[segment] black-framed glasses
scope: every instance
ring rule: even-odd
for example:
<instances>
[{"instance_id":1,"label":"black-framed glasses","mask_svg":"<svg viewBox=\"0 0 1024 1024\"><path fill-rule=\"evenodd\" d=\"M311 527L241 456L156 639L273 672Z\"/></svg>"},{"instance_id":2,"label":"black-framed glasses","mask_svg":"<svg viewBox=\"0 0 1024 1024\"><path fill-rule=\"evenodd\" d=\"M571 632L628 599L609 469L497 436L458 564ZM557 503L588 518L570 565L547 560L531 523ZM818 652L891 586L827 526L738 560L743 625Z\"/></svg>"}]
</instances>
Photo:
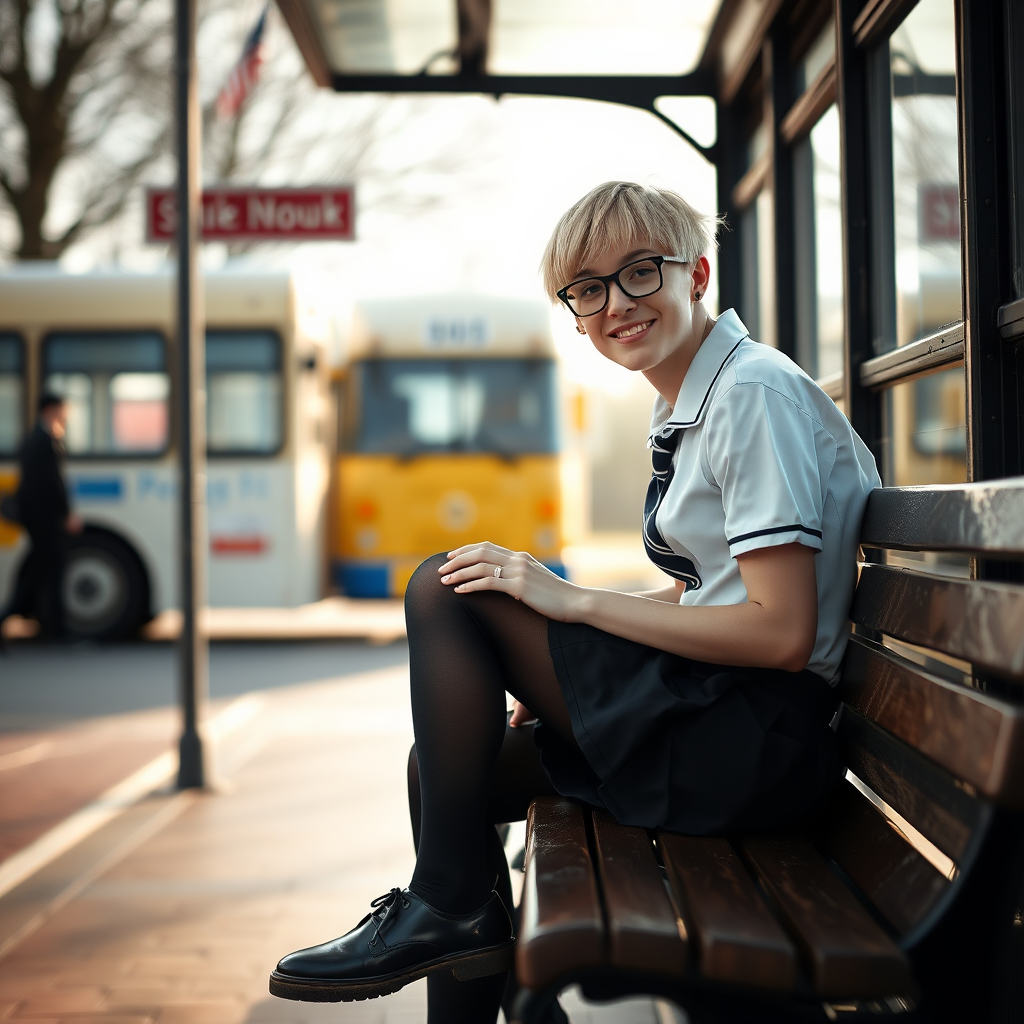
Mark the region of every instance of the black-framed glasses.
<instances>
[{"instance_id":1,"label":"black-framed glasses","mask_svg":"<svg viewBox=\"0 0 1024 1024\"><path fill-rule=\"evenodd\" d=\"M667 262L685 264L691 261L683 257L657 255L629 262L610 275L587 277L571 283L556 293L576 317L588 317L603 311L608 302L610 285L615 282L626 296L633 298L646 297L658 291L663 285L662 265Z\"/></svg>"}]
</instances>

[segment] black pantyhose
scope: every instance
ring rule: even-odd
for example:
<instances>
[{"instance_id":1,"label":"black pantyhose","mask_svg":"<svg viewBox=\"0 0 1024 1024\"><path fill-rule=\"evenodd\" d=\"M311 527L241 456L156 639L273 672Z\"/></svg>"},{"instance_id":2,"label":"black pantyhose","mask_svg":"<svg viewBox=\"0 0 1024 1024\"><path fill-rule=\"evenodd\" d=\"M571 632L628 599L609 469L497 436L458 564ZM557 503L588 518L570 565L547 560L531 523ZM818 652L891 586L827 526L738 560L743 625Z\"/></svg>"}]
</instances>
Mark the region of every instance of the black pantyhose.
<instances>
[{"instance_id":1,"label":"black pantyhose","mask_svg":"<svg viewBox=\"0 0 1024 1024\"><path fill-rule=\"evenodd\" d=\"M524 819L531 801L538 796L556 794L542 766L533 741L533 725L515 729L507 728L497 762L488 803L487 820L495 825ZM428 1013L431 1021L489 1023L495 1019L499 1003L505 1008L507 1017L517 991L514 976L509 982L505 974L460 983L448 973L438 973L428 977ZM508 865L503 844L496 828L486 828L487 875L494 880L492 886L502 900L518 930L518 909L514 904ZM410 816L415 848L419 849L421 806L419 767L415 744L408 760L408 791Z\"/></svg>"},{"instance_id":2,"label":"black pantyhose","mask_svg":"<svg viewBox=\"0 0 1024 1024\"><path fill-rule=\"evenodd\" d=\"M546 618L501 593L458 594L440 582L437 570L446 557L438 554L417 568L406 592L406 615L410 648L411 692L420 810L413 814L417 845L417 864L409 887L435 908L453 914L468 913L481 905L495 886L507 906L511 904L507 864L493 822L522 819L531 797L552 791L533 748L531 732L506 730L506 689L569 743L574 743L571 724L549 654ZM495 1019L505 976L461 984L435 976L429 986L429 1020L462 1024Z\"/></svg>"},{"instance_id":3,"label":"black pantyhose","mask_svg":"<svg viewBox=\"0 0 1024 1024\"><path fill-rule=\"evenodd\" d=\"M569 742L574 742L569 718L549 655L546 618L499 592L458 593L438 580L437 569L445 560L438 554L421 565L410 580L406 596L406 615L409 638L412 712L421 784L421 833L417 862L410 887L430 905L449 914L469 913L485 902L495 880L486 868L487 811L494 773L505 732L506 689Z\"/></svg>"},{"instance_id":4,"label":"black pantyhose","mask_svg":"<svg viewBox=\"0 0 1024 1024\"><path fill-rule=\"evenodd\" d=\"M525 819L531 801L539 796L557 795L541 765L540 758L533 741L533 725L506 729L496 763L487 805L487 823L496 825ZM485 838L486 868L491 888L498 892L511 915L514 908L504 847L495 829L487 828ZM410 817L415 848L419 852L421 824L421 796L419 763L416 745L410 751L407 770Z\"/></svg>"}]
</instances>

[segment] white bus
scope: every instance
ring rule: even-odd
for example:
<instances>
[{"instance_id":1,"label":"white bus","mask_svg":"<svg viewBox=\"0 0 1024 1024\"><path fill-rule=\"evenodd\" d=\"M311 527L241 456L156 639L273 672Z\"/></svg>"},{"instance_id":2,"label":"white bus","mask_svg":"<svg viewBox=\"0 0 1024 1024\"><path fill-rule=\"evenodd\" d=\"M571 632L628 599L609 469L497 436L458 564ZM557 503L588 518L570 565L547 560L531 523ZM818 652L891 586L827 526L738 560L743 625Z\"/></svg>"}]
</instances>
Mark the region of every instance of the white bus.
<instances>
[{"instance_id":1,"label":"white bus","mask_svg":"<svg viewBox=\"0 0 1024 1024\"><path fill-rule=\"evenodd\" d=\"M86 522L85 532L72 540L63 587L69 629L81 636L111 637L129 634L154 615L177 605L176 372L173 276L114 273L68 275L43 266L0 275L0 493L16 489L17 450L34 417L37 396L43 389L64 395L69 407L67 476L73 504ZM300 294L295 280L283 273L226 271L205 276L208 463L209 602L216 606L293 606L320 598L324 582L323 520L329 473L328 370L324 352L330 320ZM20 530L0 520L0 601L9 598L27 545Z\"/></svg>"}]
</instances>

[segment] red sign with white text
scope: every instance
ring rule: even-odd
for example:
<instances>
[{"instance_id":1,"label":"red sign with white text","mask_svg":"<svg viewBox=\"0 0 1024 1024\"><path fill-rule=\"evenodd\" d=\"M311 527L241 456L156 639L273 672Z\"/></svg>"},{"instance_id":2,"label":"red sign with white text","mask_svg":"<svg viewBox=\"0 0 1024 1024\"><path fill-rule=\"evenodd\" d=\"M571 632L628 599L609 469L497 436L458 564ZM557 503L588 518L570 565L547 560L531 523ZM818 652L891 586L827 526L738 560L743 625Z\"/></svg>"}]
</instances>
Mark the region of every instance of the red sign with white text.
<instances>
[{"instance_id":1,"label":"red sign with white text","mask_svg":"<svg viewBox=\"0 0 1024 1024\"><path fill-rule=\"evenodd\" d=\"M354 190L352 186L319 186L304 188L214 188L203 191L202 237L204 241L329 240L354 240ZM177 226L176 190L150 188L146 196L146 241L161 243L174 242Z\"/></svg>"}]
</instances>

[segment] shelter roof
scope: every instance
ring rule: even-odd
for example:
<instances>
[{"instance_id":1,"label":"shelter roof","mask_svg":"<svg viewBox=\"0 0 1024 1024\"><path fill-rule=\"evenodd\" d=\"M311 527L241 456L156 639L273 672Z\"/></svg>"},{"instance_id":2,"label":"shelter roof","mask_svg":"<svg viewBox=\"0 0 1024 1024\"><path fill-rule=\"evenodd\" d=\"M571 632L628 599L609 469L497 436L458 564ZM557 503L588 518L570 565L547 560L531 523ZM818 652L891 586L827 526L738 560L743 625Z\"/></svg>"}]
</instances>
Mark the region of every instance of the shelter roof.
<instances>
[{"instance_id":1,"label":"shelter roof","mask_svg":"<svg viewBox=\"0 0 1024 1024\"><path fill-rule=\"evenodd\" d=\"M322 51L318 56L332 74L459 74L469 57L474 71L495 75L684 75L698 66L720 0L681 3L677 0L287 0L281 7L293 28L302 21L315 37L305 41Z\"/></svg>"}]
</instances>

